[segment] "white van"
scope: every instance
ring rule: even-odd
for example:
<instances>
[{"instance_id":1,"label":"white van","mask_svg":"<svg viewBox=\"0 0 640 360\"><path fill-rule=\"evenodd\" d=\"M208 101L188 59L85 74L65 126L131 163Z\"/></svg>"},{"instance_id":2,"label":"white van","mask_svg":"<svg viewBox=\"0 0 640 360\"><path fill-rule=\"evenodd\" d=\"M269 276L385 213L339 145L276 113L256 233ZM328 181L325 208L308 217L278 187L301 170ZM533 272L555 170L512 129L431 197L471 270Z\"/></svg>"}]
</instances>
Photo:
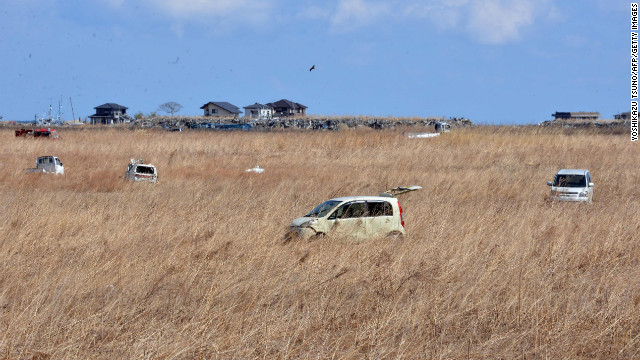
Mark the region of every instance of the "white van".
<instances>
[{"instance_id":1,"label":"white van","mask_svg":"<svg viewBox=\"0 0 640 360\"><path fill-rule=\"evenodd\" d=\"M397 198L384 196L354 196L350 197L342 197L331 199L319 205L304 216L296 219L290 224L288 238L297 237L303 239L314 237L321 237L325 235L344 236L359 238L373 238L387 236L400 237L405 235L403 212Z\"/></svg>"},{"instance_id":2,"label":"white van","mask_svg":"<svg viewBox=\"0 0 640 360\"><path fill-rule=\"evenodd\" d=\"M593 193L594 185L588 170L580 169L562 169L557 172L554 178L553 182L547 182L547 186L551 186L550 197L552 200L565 201L584 202L593 203Z\"/></svg>"}]
</instances>

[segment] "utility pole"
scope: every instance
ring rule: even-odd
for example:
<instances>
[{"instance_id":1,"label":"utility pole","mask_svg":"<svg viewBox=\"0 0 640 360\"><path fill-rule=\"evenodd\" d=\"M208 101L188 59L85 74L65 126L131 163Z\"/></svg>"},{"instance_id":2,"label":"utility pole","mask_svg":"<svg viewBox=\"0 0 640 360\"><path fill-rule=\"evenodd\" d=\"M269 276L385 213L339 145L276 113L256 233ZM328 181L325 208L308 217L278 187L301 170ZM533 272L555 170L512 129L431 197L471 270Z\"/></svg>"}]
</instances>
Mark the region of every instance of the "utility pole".
<instances>
[{"instance_id":1,"label":"utility pole","mask_svg":"<svg viewBox=\"0 0 640 360\"><path fill-rule=\"evenodd\" d=\"M75 115L73 106L71 96L70 98L70 102L72 111L73 120L75 123Z\"/></svg>"}]
</instances>

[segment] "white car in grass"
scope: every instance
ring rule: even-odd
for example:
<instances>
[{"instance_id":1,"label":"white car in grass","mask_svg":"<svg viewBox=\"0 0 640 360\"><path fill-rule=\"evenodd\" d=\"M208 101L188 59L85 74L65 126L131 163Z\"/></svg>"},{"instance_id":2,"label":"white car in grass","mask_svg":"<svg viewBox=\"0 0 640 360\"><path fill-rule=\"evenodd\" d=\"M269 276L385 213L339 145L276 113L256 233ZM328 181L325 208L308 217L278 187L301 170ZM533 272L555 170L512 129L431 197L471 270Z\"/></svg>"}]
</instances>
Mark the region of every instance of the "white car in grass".
<instances>
[{"instance_id":1,"label":"white car in grass","mask_svg":"<svg viewBox=\"0 0 640 360\"><path fill-rule=\"evenodd\" d=\"M565 201L582 202L593 203L593 195L594 185L589 171L584 169L562 169L557 172L552 182L551 181L547 182L547 186L551 186L550 197L552 200Z\"/></svg>"},{"instance_id":2,"label":"white car in grass","mask_svg":"<svg viewBox=\"0 0 640 360\"><path fill-rule=\"evenodd\" d=\"M36 168L27 169L26 171L32 173L60 174L64 175L64 167L62 163L58 157L54 156L41 156L36 159Z\"/></svg>"},{"instance_id":3,"label":"white car in grass","mask_svg":"<svg viewBox=\"0 0 640 360\"><path fill-rule=\"evenodd\" d=\"M378 196L359 196L341 197L328 200L317 206L304 216L296 219L290 225L287 239L296 238L306 239L314 237L322 237L326 235L357 238L400 237L405 236L404 219L403 212L399 202L395 195L420 189L419 185L409 187L401 187L390 190Z\"/></svg>"},{"instance_id":4,"label":"white car in grass","mask_svg":"<svg viewBox=\"0 0 640 360\"><path fill-rule=\"evenodd\" d=\"M158 179L157 169L154 165L148 164L144 164L143 159L135 160L132 157L125 173L125 179L136 182L140 181L156 183Z\"/></svg>"}]
</instances>

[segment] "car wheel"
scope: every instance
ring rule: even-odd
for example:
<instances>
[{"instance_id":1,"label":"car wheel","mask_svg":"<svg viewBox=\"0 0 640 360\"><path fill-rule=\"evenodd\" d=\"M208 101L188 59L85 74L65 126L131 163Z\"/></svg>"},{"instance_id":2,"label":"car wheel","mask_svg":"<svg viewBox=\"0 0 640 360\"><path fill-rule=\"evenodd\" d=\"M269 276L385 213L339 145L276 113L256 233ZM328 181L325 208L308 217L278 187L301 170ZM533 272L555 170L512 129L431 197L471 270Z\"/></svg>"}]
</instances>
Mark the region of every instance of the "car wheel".
<instances>
[{"instance_id":1,"label":"car wheel","mask_svg":"<svg viewBox=\"0 0 640 360\"><path fill-rule=\"evenodd\" d=\"M292 241L296 238L296 235L290 232L287 232L283 237L283 243L288 243Z\"/></svg>"},{"instance_id":2,"label":"car wheel","mask_svg":"<svg viewBox=\"0 0 640 360\"><path fill-rule=\"evenodd\" d=\"M326 234L324 233L318 232L320 233L317 233L310 238L310 240L321 240L325 238L326 236Z\"/></svg>"}]
</instances>

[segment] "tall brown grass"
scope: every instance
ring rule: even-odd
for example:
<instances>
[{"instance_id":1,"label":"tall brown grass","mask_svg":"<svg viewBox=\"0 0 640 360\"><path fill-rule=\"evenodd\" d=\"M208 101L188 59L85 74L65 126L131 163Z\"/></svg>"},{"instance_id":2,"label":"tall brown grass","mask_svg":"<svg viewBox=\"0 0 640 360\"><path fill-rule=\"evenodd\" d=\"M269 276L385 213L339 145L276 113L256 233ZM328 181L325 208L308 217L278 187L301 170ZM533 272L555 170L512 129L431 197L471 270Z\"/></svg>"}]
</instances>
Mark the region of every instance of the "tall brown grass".
<instances>
[{"instance_id":1,"label":"tall brown grass","mask_svg":"<svg viewBox=\"0 0 640 360\"><path fill-rule=\"evenodd\" d=\"M261 358L588 359L625 359L640 358L640 235L639 144L630 142L627 136L528 128L481 128L463 129L433 139L410 139L401 131L348 131L336 133L230 133L105 130L60 131L63 138L53 141L14 138L8 129L0 133L0 359L168 359ZM360 242L331 238L315 241L282 242L288 223L329 197L378 193L394 185L422 185L423 190L401 196L408 234L403 240L375 239ZM590 168L596 187L593 205L548 202L546 183L559 168ZM161 182L155 185L125 183L122 178L130 156L157 165ZM24 174L38 155L59 155L68 173L62 177ZM256 164L265 168L263 175L243 172Z\"/></svg>"}]
</instances>

